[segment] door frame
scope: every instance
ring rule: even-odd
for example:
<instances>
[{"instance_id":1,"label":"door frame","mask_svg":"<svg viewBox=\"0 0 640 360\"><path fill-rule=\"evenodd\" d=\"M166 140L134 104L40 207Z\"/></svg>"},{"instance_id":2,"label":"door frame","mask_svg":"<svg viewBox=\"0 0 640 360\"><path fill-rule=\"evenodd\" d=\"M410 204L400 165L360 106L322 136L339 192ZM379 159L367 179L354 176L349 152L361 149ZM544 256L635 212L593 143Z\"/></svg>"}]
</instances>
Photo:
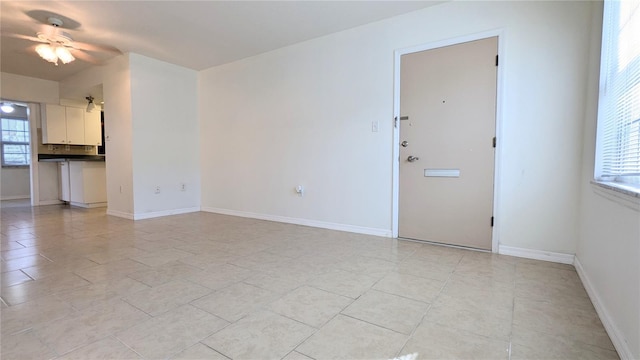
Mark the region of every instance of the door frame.
<instances>
[{"instance_id":1,"label":"door frame","mask_svg":"<svg viewBox=\"0 0 640 360\"><path fill-rule=\"evenodd\" d=\"M400 120L395 121L400 118L400 82L401 56L407 54L449 46L492 37L498 37L498 47L499 65L497 71L496 118L496 136L498 145L495 150L494 163L493 214L495 219L492 234L492 253L498 253L499 237L501 227L500 204L500 193L502 154L501 140L502 136L504 73L505 64L504 45L505 38L503 28L442 40L400 49L394 50L394 87L393 112L394 120L393 133L392 206L392 236L397 239L399 232L399 172L400 160L399 162Z\"/></svg>"},{"instance_id":2,"label":"door frame","mask_svg":"<svg viewBox=\"0 0 640 360\"><path fill-rule=\"evenodd\" d=\"M30 203L32 207L40 205L39 188L39 176L38 149L37 122L40 118L40 104L31 102L28 102L30 131L31 160L30 165L30 194L31 198Z\"/></svg>"}]
</instances>

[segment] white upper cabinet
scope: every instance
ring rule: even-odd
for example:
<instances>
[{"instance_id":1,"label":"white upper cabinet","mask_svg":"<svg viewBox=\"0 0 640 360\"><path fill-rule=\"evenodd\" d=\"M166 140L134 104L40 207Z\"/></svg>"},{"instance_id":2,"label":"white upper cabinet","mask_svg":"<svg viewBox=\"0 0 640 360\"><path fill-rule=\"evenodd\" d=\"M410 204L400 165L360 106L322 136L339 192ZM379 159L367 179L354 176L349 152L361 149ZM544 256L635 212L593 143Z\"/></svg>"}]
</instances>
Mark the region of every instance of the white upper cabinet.
<instances>
[{"instance_id":1,"label":"white upper cabinet","mask_svg":"<svg viewBox=\"0 0 640 360\"><path fill-rule=\"evenodd\" d=\"M45 104L42 113L42 138L44 144L67 144L66 121L66 110L64 106L49 104Z\"/></svg>"},{"instance_id":2,"label":"white upper cabinet","mask_svg":"<svg viewBox=\"0 0 640 360\"><path fill-rule=\"evenodd\" d=\"M96 109L91 112L85 112L84 117L85 122L84 129L84 135L86 145L91 145L98 146L102 145L101 115L101 112Z\"/></svg>"},{"instance_id":3,"label":"white upper cabinet","mask_svg":"<svg viewBox=\"0 0 640 360\"><path fill-rule=\"evenodd\" d=\"M66 107L66 122L67 144L74 145L85 145L85 132L84 109L70 107Z\"/></svg>"},{"instance_id":4,"label":"white upper cabinet","mask_svg":"<svg viewBox=\"0 0 640 360\"><path fill-rule=\"evenodd\" d=\"M42 138L43 144L93 145L94 146L101 145L101 135L100 112L96 110L90 113L85 112L82 108L69 107L51 104L45 104L42 113Z\"/></svg>"}]
</instances>

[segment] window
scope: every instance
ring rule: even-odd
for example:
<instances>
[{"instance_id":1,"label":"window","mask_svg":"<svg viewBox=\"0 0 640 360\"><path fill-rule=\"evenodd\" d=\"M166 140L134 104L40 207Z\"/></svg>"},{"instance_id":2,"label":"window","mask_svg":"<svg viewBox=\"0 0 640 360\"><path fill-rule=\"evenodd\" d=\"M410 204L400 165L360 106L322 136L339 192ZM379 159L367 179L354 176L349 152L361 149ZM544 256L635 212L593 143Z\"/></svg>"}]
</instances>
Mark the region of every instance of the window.
<instances>
[{"instance_id":1,"label":"window","mask_svg":"<svg viewBox=\"0 0 640 360\"><path fill-rule=\"evenodd\" d=\"M30 162L29 129L29 123L27 118L12 118L3 114L0 124L2 135L1 142L2 166L28 166Z\"/></svg>"},{"instance_id":2,"label":"window","mask_svg":"<svg viewBox=\"0 0 640 360\"><path fill-rule=\"evenodd\" d=\"M640 193L640 35L640 2L633 0L612 1L605 0L604 7L602 49L599 97L598 126L595 176L596 180L602 182L615 183L632 188L634 192Z\"/></svg>"}]
</instances>

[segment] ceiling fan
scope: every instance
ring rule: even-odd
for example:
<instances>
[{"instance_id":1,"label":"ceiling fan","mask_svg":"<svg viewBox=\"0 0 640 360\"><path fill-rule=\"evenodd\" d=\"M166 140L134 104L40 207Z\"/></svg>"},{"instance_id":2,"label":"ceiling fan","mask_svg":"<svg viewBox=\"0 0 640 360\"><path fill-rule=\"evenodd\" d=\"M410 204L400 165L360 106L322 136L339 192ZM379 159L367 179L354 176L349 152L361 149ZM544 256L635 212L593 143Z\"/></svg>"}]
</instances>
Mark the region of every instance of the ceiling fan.
<instances>
[{"instance_id":1,"label":"ceiling fan","mask_svg":"<svg viewBox=\"0 0 640 360\"><path fill-rule=\"evenodd\" d=\"M41 58L58 66L58 62L65 64L72 62L77 58L84 61L94 64L99 64L101 62L87 52L106 52L118 55L122 53L116 48L109 46L91 44L74 41L70 34L64 31L64 21L56 16L51 16L46 19L49 26L44 32L37 32L36 37L18 34L8 34L8 36L40 43L41 44L35 46L34 50Z\"/></svg>"}]
</instances>

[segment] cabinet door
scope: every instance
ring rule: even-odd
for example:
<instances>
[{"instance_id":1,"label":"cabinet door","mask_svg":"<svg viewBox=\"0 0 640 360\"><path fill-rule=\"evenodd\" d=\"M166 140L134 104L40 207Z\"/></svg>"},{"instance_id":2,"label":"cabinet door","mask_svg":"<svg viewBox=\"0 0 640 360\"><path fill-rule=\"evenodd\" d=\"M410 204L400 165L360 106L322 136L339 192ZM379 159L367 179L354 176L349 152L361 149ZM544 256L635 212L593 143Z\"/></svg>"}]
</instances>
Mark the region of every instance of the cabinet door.
<instances>
[{"instance_id":1,"label":"cabinet door","mask_svg":"<svg viewBox=\"0 0 640 360\"><path fill-rule=\"evenodd\" d=\"M70 197L70 201L73 203L85 203L85 197L84 193L85 183L83 175L84 169L84 162L80 161L69 161L69 175Z\"/></svg>"},{"instance_id":2,"label":"cabinet door","mask_svg":"<svg viewBox=\"0 0 640 360\"><path fill-rule=\"evenodd\" d=\"M42 114L42 136L43 144L67 144L66 123L66 114L64 106L49 104L45 104Z\"/></svg>"},{"instance_id":3,"label":"cabinet door","mask_svg":"<svg viewBox=\"0 0 640 360\"><path fill-rule=\"evenodd\" d=\"M93 112L85 112L85 145L102 145L101 122L101 112L96 110L91 111Z\"/></svg>"},{"instance_id":4,"label":"cabinet door","mask_svg":"<svg viewBox=\"0 0 640 360\"><path fill-rule=\"evenodd\" d=\"M73 145L85 145L84 132L85 127L84 120L84 109L70 107L66 107L66 123L67 143Z\"/></svg>"}]
</instances>

